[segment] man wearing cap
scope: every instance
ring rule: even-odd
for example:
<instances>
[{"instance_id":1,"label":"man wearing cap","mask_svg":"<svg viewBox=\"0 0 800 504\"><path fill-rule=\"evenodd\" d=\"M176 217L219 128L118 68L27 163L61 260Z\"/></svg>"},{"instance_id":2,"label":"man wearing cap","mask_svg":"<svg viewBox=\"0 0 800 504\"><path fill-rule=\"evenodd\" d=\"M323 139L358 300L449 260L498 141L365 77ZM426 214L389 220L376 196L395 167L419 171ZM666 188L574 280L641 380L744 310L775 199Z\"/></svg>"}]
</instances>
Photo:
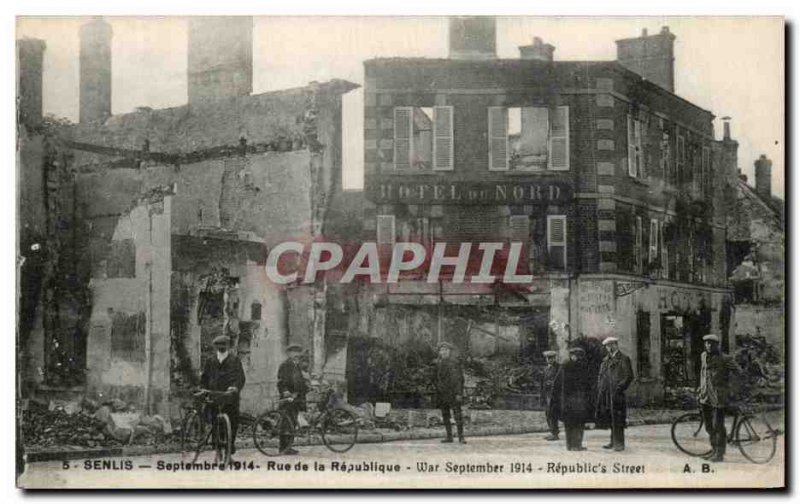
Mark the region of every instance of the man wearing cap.
<instances>
[{"instance_id":1,"label":"man wearing cap","mask_svg":"<svg viewBox=\"0 0 800 504\"><path fill-rule=\"evenodd\" d=\"M700 382L697 395L706 430L709 436L712 451L704 457L713 462L722 462L725 454L727 435L725 425L725 410L729 403L732 376L738 369L732 358L722 353L720 349L720 338L712 333L703 337L705 350L701 355L701 361Z\"/></svg>"},{"instance_id":2,"label":"man wearing cap","mask_svg":"<svg viewBox=\"0 0 800 504\"><path fill-rule=\"evenodd\" d=\"M559 434L558 417L553 407L554 403L552 399L555 379L559 371L560 366L557 360L557 352L549 350L542 353L546 360L546 366L543 371L541 381L540 393L541 403L545 411L546 419L550 434L544 437L546 441L554 441L559 439Z\"/></svg>"},{"instance_id":3,"label":"man wearing cap","mask_svg":"<svg viewBox=\"0 0 800 504\"><path fill-rule=\"evenodd\" d=\"M298 414L306 409L306 397L308 386L301 367L301 361L303 349L300 345L292 344L286 348L287 358L280 366L278 370L278 390L282 400L279 408L285 412L295 429L297 425ZM293 455L299 453L292 448L293 436L284 435L279 438L279 448L282 454Z\"/></svg>"},{"instance_id":4,"label":"man wearing cap","mask_svg":"<svg viewBox=\"0 0 800 504\"><path fill-rule=\"evenodd\" d=\"M458 439L461 444L466 444L463 432L463 419L462 410L464 379L463 371L460 363L452 354L453 346L449 343L443 342L438 345L439 356L435 363L435 387L437 394L437 401L442 413L442 418L446 432L446 438L441 442L446 443L453 443L451 419L451 409L456 423Z\"/></svg>"},{"instance_id":5,"label":"man wearing cap","mask_svg":"<svg viewBox=\"0 0 800 504\"><path fill-rule=\"evenodd\" d=\"M201 376L201 387L210 391L223 392L231 392L230 396L221 400L220 411L228 416L231 424L232 440L232 454L236 451L235 444L239 421L240 395L246 380L242 365L238 357L229 352L229 337L220 335L213 339L212 343L217 353L205 362Z\"/></svg>"},{"instance_id":6,"label":"man wearing cap","mask_svg":"<svg viewBox=\"0 0 800 504\"><path fill-rule=\"evenodd\" d=\"M625 393L633 378L633 373L630 358L619 350L618 339L614 337L609 337L602 341L607 353L601 364L598 379L597 390L596 427L600 429L611 429L611 441L602 448L623 451L625 447L624 430L626 426L627 405Z\"/></svg>"},{"instance_id":7,"label":"man wearing cap","mask_svg":"<svg viewBox=\"0 0 800 504\"><path fill-rule=\"evenodd\" d=\"M555 379L552 399L557 418L564 422L566 437L566 446L568 451L585 451L586 449L583 445L584 427L586 422L590 420L591 414L591 388L592 382L587 365L585 352L583 348L575 347L569 349L569 361L562 365Z\"/></svg>"}]
</instances>

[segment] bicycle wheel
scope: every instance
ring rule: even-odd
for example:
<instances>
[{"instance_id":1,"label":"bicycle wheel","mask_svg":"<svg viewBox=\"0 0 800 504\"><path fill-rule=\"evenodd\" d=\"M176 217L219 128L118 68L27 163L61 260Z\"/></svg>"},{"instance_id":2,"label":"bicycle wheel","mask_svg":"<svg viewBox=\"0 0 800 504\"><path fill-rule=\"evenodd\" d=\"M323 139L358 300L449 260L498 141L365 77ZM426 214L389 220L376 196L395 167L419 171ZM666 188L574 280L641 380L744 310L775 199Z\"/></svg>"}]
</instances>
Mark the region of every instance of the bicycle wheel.
<instances>
[{"instance_id":1,"label":"bicycle wheel","mask_svg":"<svg viewBox=\"0 0 800 504\"><path fill-rule=\"evenodd\" d=\"M747 415L742 418L737 427L736 432L735 441L738 445L741 452L747 459L756 464L763 464L769 462L773 457L776 451L777 437L779 431L771 426L766 417L762 415L758 416Z\"/></svg>"},{"instance_id":2,"label":"bicycle wheel","mask_svg":"<svg viewBox=\"0 0 800 504\"><path fill-rule=\"evenodd\" d=\"M358 431L358 425L356 416L352 413L343 409L334 409L327 414L321 423L320 428L323 441L326 447L335 452L342 453L347 451L352 448L357 441Z\"/></svg>"},{"instance_id":3,"label":"bicycle wheel","mask_svg":"<svg viewBox=\"0 0 800 504\"><path fill-rule=\"evenodd\" d=\"M219 413L216 417L215 424L216 431L215 448L215 461L223 467L227 467L230 462L233 443L232 434L232 430L230 420L227 414L223 413Z\"/></svg>"},{"instance_id":4,"label":"bicycle wheel","mask_svg":"<svg viewBox=\"0 0 800 504\"><path fill-rule=\"evenodd\" d=\"M202 434L202 422L200 417L196 411L190 411L184 419L181 429L180 448L182 458L195 451L196 451L197 443Z\"/></svg>"},{"instance_id":5,"label":"bicycle wheel","mask_svg":"<svg viewBox=\"0 0 800 504\"><path fill-rule=\"evenodd\" d=\"M693 412L682 415L672 422L671 431L672 441L680 451L692 456L702 456L711 453L712 449L710 446L708 435L705 431L703 419L701 413Z\"/></svg>"},{"instance_id":6,"label":"bicycle wheel","mask_svg":"<svg viewBox=\"0 0 800 504\"><path fill-rule=\"evenodd\" d=\"M280 440L281 436L285 436L290 437L294 435L291 422L287 416L281 411L274 410L265 412L256 419L253 425L253 438L256 448L265 455L270 457L280 455Z\"/></svg>"}]
</instances>

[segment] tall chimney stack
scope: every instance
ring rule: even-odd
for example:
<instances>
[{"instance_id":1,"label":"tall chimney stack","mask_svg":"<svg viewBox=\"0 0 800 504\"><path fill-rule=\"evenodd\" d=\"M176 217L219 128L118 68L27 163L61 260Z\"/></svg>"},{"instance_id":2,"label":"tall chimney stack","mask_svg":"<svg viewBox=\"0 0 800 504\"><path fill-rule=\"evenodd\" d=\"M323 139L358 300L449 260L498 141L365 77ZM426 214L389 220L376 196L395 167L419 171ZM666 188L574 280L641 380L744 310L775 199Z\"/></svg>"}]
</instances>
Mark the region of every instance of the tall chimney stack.
<instances>
[{"instance_id":1,"label":"tall chimney stack","mask_svg":"<svg viewBox=\"0 0 800 504\"><path fill-rule=\"evenodd\" d=\"M101 18L97 17L81 26L80 31L80 94L79 119L81 123L97 121L103 121L111 115L111 70L112 58L111 51L112 27Z\"/></svg>"},{"instance_id":2,"label":"tall chimney stack","mask_svg":"<svg viewBox=\"0 0 800 504\"><path fill-rule=\"evenodd\" d=\"M238 17L199 17L191 18L189 24L188 68L188 100L190 104L207 100L235 96L245 96L252 93L253 67L252 39L253 23L252 17L240 16Z\"/></svg>"},{"instance_id":3,"label":"tall chimney stack","mask_svg":"<svg viewBox=\"0 0 800 504\"><path fill-rule=\"evenodd\" d=\"M449 18L449 58L456 59L480 60L496 59L496 21L494 17L488 16L460 16Z\"/></svg>"},{"instance_id":4,"label":"tall chimney stack","mask_svg":"<svg viewBox=\"0 0 800 504\"><path fill-rule=\"evenodd\" d=\"M763 198L769 200L771 197L771 173L772 161L763 154L755 162L755 191Z\"/></svg>"},{"instance_id":5,"label":"tall chimney stack","mask_svg":"<svg viewBox=\"0 0 800 504\"><path fill-rule=\"evenodd\" d=\"M46 45L43 40L26 38L17 41L17 79L18 120L20 124L30 129L36 129L42 124L43 114L42 100L43 58Z\"/></svg>"},{"instance_id":6,"label":"tall chimney stack","mask_svg":"<svg viewBox=\"0 0 800 504\"><path fill-rule=\"evenodd\" d=\"M667 90L674 93L674 46L675 36L670 32L668 27L664 26L658 34L648 35L647 30L643 30L640 37L617 40L617 59L623 66Z\"/></svg>"},{"instance_id":7,"label":"tall chimney stack","mask_svg":"<svg viewBox=\"0 0 800 504\"><path fill-rule=\"evenodd\" d=\"M534 37L532 45L523 46L519 46L520 56L521 59L542 61L547 62L552 62L555 49L553 45L544 43L540 37Z\"/></svg>"}]
</instances>

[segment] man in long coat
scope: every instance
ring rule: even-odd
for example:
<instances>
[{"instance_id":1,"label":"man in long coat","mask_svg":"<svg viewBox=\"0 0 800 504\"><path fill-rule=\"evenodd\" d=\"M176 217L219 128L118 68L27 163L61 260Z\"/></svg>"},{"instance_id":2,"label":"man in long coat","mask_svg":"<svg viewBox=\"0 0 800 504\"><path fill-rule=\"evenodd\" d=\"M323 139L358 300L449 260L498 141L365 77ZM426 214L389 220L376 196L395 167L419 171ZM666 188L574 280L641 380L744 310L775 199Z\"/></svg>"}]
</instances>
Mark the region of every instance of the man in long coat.
<instances>
[{"instance_id":1,"label":"man in long coat","mask_svg":"<svg viewBox=\"0 0 800 504\"><path fill-rule=\"evenodd\" d=\"M446 443L453 443L451 419L451 409L456 423L458 439L460 443L466 444L463 431L463 416L462 411L464 380L464 376L461 364L452 354L453 346L449 343L443 342L438 345L439 356L435 362L435 387L438 405L441 409L442 417L446 432L446 438L441 442Z\"/></svg>"},{"instance_id":2,"label":"man in long coat","mask_svg":"<svg viewBox=\"0 0 800 504\"><path fill-rule=\"evenodd\" d=\"M306 410L306 395L308 391L308 384L304 376L301 364L303 349L300 345L292 344L286 348L287 358L279 367L277 387L282 400L278 408L285 412L292 424L292 430L297 427L299 413ZM287 455L294 455L299 453L292 448L293 436L289 435L280 435L279 440L279 448L281 453Z\"/></svg>"},{"instance_id":3,"label":"man in long coat","mask_svg":"<svg viewBox=\"0 0 800 504\"><path fill-rule=\"evenodd\" d=\"M553 393L555 380L560 368L557 358L557 352L549 350L543 353L547 364L543 371L541 380L540 393L541 403L544 408L548 427L550 432L544 439L548 441L554 441L559 439L559 434L558 415L554 408Z\"/></svg>"},{"instance_id":4,"label":"man in long coat","mask_svg":"<svg viewBox=\"0 0 800 504\"><path fill-rule=\"evenodd\" d=\"M569 350L570 360L561 366L554 383L553 404L558 419L564 423L566 434L567 451L584 451L583 442L584 429L585 423L591 419L591 390L592 380L588 370L585 352L582 348L575 347Z\"/></svg>"},{"instance_id":5,"label":"man in long coat","mask_svg":"<svg viewBox=\"0 0 800 504\"><path fill-rule=\"evenodd\" d=\"M227 336L220 335L215 338L212 343L216 350L216 354L205 361L201 377L201 388L218 392L231 392L231 395L223 400L219 410L228 416L231 424L232 440L232 454L236 451L235 443L239 422L240 394L246 380L241 362L237 356L231 354L229 350L229 340Z\"/></svg>"},{"instance_id":6,"label":"man in long coat","mask_svg":"<svg viewBox=\"0 0 800 504\"><path fill-rule=\"evenodd\" d=\"M602 448L623 451L625 446L624 430L626 426L627 405L626 400L626 390L634 378L630 358L619 350L618 339L610 336L603 341L607 354L602 363L599 371L597 387L596 427L600 429L611 429L611 441Z\"/></svg>"},{"instance_id":7,"label":"man in long coat","mask_svg":"<svg viewBox=\"0 0 800 504\"><path fill-rule=\"evenodd\" d=\"M701 355L701 362L700 383L697 394L705 427L708 434L712 450L705 458L713 462L723 462L727 441L727 436L725 424L725 412L730 400L732 381L738 368L732 358L720 352L719 337L710 333L703 337L705 350Z\"/></svg>"}]
</instances>

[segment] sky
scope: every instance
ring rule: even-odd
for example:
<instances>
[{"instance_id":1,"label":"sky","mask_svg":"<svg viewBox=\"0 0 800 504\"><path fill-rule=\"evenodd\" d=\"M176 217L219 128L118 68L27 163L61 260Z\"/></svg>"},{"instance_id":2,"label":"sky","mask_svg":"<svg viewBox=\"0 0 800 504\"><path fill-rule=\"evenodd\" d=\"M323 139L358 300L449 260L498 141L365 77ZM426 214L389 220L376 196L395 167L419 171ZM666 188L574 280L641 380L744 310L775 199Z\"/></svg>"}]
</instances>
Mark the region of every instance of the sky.
<instances>
[{"instance_id":1,"label":"sky","mask_svg":"<svg viewBox=\"0 0 800 504\"><path fill-rule=\"evenodd\" d=\"M584 17L497 17L497 51L500 58L518 58L518 46L529 44L535 35L556 47L555 60L613 60L616 56L615 40L639 35L643 28L655 34L666 24L675 35L676 94L717 115L715 128L718 139L722 133L721 117L730 116L732 135L739 143L739 166L753 183L753 161L763 153L773 160L773 194L784 197L784 23L782 18L754 17L645 17L592 18ZM310 82L341 78L363 85L363 60L375 57L447 57L447 17L255 17L253 37L253 93L306 85ZM112 113L125 113L141 106L160 108L186 104L187 21L178 17L106 17L112 26ZM17 37L43 38L47 45L44 67L44 112L78 120L78 28L87 18L65 17L22 17L17 20ZM359 89L344 96L344 184L351 189L363 185L363 91Z\"/></svg>"}]
</instances>

